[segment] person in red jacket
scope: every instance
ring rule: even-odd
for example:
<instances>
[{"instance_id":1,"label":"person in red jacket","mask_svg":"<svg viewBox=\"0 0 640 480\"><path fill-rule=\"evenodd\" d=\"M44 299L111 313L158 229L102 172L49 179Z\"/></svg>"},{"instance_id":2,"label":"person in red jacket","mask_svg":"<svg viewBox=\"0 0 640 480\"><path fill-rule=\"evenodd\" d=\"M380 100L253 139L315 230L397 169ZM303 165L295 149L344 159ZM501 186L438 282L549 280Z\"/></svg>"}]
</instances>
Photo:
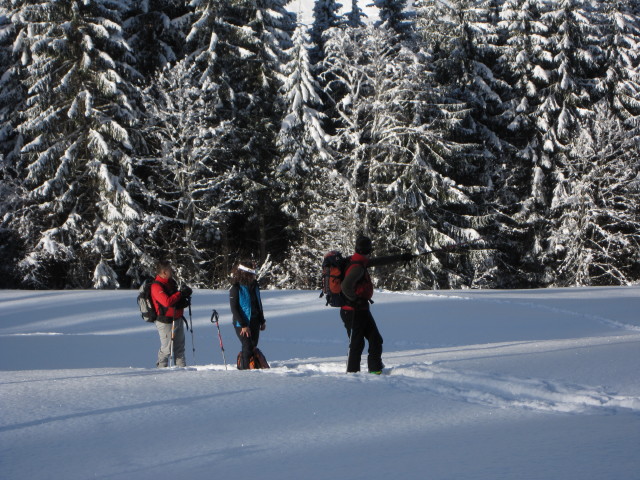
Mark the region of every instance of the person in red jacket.
<instances>
[{"instance_id":1,"label":"person in red jacket","mask_svg":"<svg viewBox=\"0 0 640 480\"><path fill-rule=\"evenodd\" d=\"M366 236L360 236L356 239L355 253L351 256L341 284L342 293L346 300L346 304L341 308L340 315L349 336L349 353L347 361L347 373L359 372L362 353L364 349L366 339L369 344L367 364L369 373L381 374L384 367L382 360L383 340L375 321L370 311L370 305L374 289L367 267L380 266L398 262L409 261L413 256L409 253L375 258L371 258L373 247L371 239Z\"/></svg>"},{"instance_id":2,"label":"person in red jacket","mask_svg":"<svg viewBox=\"0 0 640 480\"><path fill-rule=\"evenodd\" d=\"M161 261L157 263L156 277L151 287L151 299L158 315L155 323L160 337L160 348L158 352L157 367L162 368L167 367L172 353L175 360L174 364L179 367L186 367L185 354L185 337L183 323L187 323L182 310L189 305L190 297L193 291L188 287L183 287L180 291L176 282L173 278L173 270L170 261Z\"/></svg>"}]
</instances>

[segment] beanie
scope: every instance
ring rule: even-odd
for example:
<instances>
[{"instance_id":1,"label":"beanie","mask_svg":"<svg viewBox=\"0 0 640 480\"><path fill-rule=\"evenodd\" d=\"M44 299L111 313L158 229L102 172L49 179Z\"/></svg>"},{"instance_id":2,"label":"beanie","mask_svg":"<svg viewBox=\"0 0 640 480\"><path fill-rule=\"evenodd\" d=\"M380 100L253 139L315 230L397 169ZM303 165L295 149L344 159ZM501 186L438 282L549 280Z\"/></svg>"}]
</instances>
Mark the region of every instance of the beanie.
<instances>
[{"instance_id":1,"label":"beanie","mask_svg":"<svg viewBox=\"0 0 640 480\"><path fill-rule=\"evenodd\" d=\"M360 236L356 239L355 248L355 252L362 255L367 255L371 254L373 249L372 242L370 238L366 236Z\"/></svg>"}]
</instances>

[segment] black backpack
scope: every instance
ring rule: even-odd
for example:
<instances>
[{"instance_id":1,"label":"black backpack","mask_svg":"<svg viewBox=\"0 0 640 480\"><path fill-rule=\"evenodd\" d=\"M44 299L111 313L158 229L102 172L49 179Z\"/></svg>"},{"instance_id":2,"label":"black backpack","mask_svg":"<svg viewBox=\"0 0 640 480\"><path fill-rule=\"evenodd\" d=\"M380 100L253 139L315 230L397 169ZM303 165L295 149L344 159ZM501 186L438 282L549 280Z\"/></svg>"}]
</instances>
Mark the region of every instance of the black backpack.
<instances>
[{"instance_id":1,"label":"black backpack","mask_svg":"<svg viewBox=\"0 0 640 480\"><path fill-rule=\"evenodd\" d=\"M151 279L146 279L140 287L137 301L143 321L152 323L156 321L158 317L158 314L153 304L151 297L151 286L155 283L161 284Z\"/></svg>"}]
</instances>

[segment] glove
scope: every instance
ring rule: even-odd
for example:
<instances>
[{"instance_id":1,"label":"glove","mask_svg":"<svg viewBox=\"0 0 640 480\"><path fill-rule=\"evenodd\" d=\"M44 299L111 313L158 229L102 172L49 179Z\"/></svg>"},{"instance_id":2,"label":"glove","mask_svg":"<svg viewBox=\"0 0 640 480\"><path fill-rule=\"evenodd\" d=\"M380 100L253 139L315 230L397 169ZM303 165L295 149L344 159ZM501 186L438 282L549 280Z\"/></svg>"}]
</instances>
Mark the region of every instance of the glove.
<instances>
[{"instance_id":1,"label":"glove","mask_svg":"<svg viewBox=\"0 0 640 480\"><path fill-rule=\"evenodd\" d=\"M191 296L193 292L191 288L187 286L184 286L180 291L181 294L183 298Z\"/></svg>"}]
</instances>

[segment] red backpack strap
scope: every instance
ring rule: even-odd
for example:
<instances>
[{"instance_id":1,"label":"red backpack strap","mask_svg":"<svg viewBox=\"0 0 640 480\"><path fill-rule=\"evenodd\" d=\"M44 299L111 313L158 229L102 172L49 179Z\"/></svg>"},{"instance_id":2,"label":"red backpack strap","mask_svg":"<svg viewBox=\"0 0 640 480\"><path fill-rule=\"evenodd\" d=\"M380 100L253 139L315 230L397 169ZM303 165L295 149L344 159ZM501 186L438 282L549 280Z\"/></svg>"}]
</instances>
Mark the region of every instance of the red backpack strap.
<instances>
[{"instance_id":1,"label":"red backpack strap","mask_svg":"<svg viewBox=\"0 0 640 480\"><path fill-rule=\"evenodd\" d=\"M344 272L343 277L347 275L348 271L350 270L353 265L361 265L365 270L365 272L367 268L363 261L353 261L349 256L348 262L344 270Z\"/></svg>"}]
</instances>

